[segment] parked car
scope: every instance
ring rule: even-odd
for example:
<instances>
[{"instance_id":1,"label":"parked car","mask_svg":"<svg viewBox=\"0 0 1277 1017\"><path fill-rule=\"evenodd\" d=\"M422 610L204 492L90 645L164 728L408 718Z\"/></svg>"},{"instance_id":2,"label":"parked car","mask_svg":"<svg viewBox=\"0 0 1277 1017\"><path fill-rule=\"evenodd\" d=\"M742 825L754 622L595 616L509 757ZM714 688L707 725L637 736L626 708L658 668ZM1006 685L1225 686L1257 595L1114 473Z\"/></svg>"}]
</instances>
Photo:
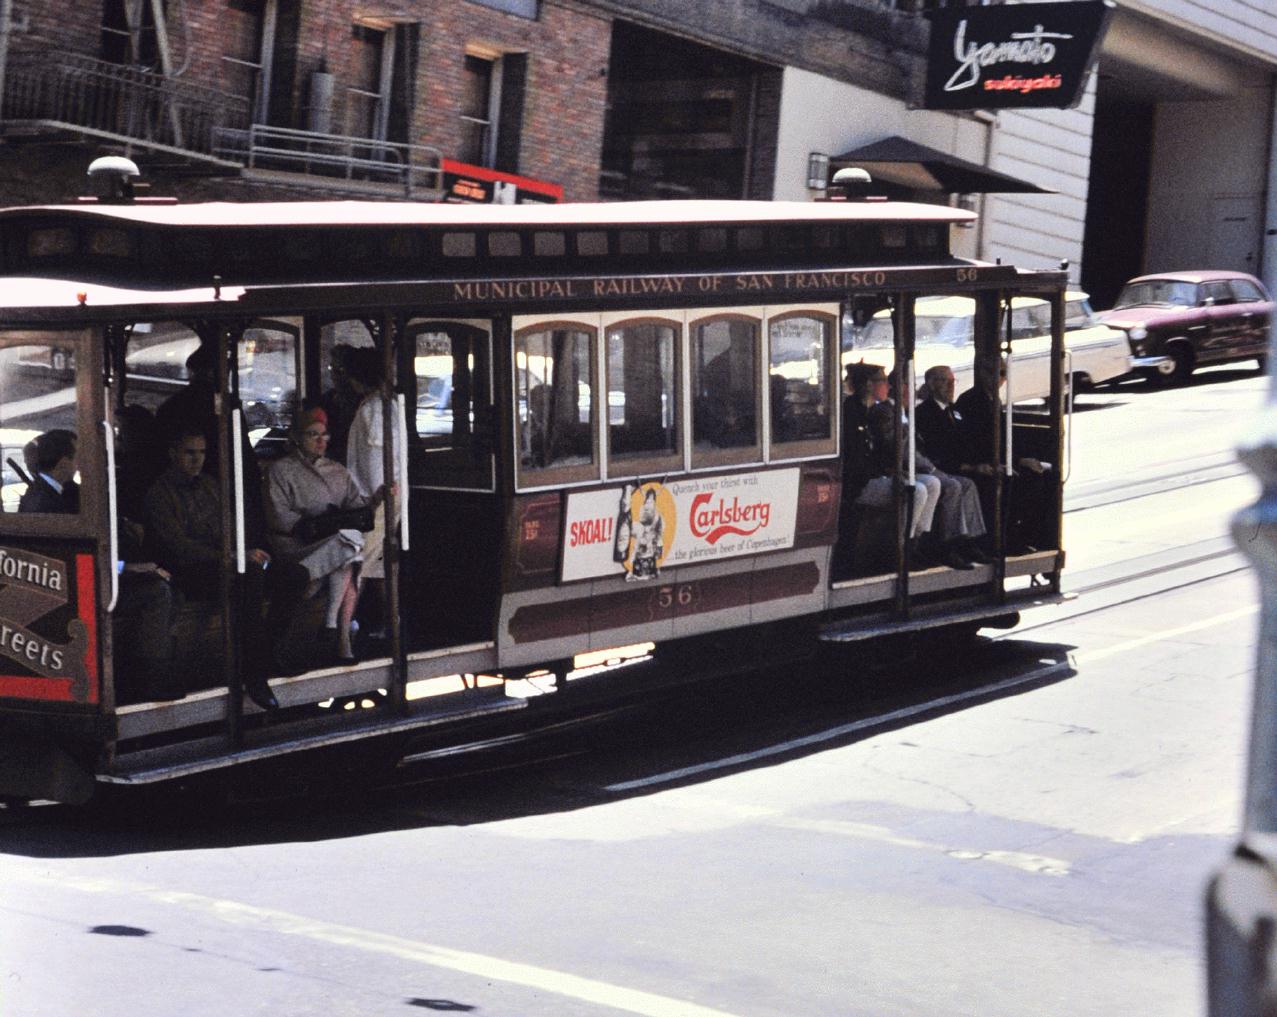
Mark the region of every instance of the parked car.
<instances>
[{"instance_id":1,"label":"parked car","mask_svg":"<svg viewBox=\"0 0 1277 1017\"><path fill-rule=\"evenodd\" d=\"M1137 371L1157 374L1175 383L1184 383L1198 366L1255 358L1264 370L1274 301L1259 280L1245 273L1226 271L1185 271L1142 276L1131 280L1123 288L1113 308L1100 316L1105 323L1126 332Z\"/></svg>"},{"instance_id":2,"label":"parked car","mask_svg":"<svg viewBox=\"0 0 1277 1017\"><path fill-rule=\"evenodd\" d=\"M973 385L974 299L962 295L921 298L915 303L915 371L920 384L927 368L945 363L953 369L959 394ZM1099 322L1090 305L1087 293L1070 290L1066 295L1065 347L1069 354L1066 363L1076 390L1124 376L1133 369L1126 334ZM1050 305L1044 300L1027 296L1012 299L1011 320L1012 350L1009 401L1015 402L1048 397L1050 390ZM843 354L843 364L874 357L870 351L881 350L884 366L890 366L893 338L890 311L881 311L854 336L852 350Z\"/></svg>"}]
</instances>

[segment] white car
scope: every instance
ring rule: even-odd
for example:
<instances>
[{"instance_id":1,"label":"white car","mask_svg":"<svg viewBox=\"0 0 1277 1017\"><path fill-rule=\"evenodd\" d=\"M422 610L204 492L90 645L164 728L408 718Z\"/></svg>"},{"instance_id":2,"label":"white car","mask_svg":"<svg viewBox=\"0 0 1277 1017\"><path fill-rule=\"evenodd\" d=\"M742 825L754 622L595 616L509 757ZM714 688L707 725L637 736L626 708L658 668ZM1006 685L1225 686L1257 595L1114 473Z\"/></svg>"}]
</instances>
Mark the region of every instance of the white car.
<instances>
[{"instance_id":1,"label":"white car","mask_svg":"<svg viewBox=\"0 0 1277 1017\"><path fill-rule=\"evenodd\" d=\"M915 303L915 374L920 385L928 368L945 363L953 369L959 394L973 385L975 299L962 296L922 297ZM1128 374L1132 370L1130 348L1123 331L1100 324L1090 305L1088 295L1078 290L1066 293L1065 369L1072 375L1075 391ZM1050 392L1050 304L1043 299L1018 296L1012 300L1012 357L1008 373L1011 402L1045 398ZM889 369L893 358L893 336L890 311L881 311L854 335L851 349L842 354L843 365L862 360L875 362L874 351L882 351L876 359Z\"/></svg>"}]
</instances>

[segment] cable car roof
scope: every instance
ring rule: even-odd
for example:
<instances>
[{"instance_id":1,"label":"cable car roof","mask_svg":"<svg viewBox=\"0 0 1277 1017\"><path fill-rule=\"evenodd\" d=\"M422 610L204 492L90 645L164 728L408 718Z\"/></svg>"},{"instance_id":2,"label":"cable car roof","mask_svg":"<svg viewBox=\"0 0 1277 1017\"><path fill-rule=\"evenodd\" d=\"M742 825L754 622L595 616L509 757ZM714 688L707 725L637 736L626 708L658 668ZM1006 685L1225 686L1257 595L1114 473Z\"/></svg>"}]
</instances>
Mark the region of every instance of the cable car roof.
<instances>
[{"instance_id":1,"label":"cable car roof","mask_svg":"<svg viewBox=\"0 0 1277 1017\"><path fill-rule=\"evenodd\" d=\"M332 201L238 203L218 202L185 204L155 203L120 204L98 203L11 207L0 210L0 218L48 214L103 219L162 226L225 227L430 226L472 228L628 226L822 222L872 222L893 221L962 223L976 219L975 212L941 205L873 200L812 202L808 201L687 200L505 205L404 202Z\"/></svg>"}]
</instances>

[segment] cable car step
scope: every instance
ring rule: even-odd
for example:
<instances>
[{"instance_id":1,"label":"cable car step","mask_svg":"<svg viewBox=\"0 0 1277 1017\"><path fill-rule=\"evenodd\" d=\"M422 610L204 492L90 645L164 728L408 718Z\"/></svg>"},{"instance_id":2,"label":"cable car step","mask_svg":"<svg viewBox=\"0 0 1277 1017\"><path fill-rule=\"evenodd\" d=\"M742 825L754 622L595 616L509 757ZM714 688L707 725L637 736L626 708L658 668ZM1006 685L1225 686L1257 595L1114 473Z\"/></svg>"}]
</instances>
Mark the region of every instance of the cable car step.
<instances>
[{"instance_id":1,"label":"cable car step","mask_svg":"<svg viewBox=\"0 0 1277 1017\"><path fill-rule=\"evenodd\" d=\"M904 619L887 616L859 617L840 620L826 624L818 630L817 636L820 641L830 643L848 643L868 640L896 634L942 628L948 626L981 622L990 627L1009 628L1018 623L1020 610L1057 602L1063 599L1060 594L1036 593L1029 597L1010 599L1004 604L983 603L963 608L951 604L914 606L910 617Z\"/></svg>"},{"instance_id":2,"label":"cable car step","mask_svg":"<svg viewBox=\"0 0 1277 1017\"><path fill-rule=\"evenodd\" d=\"M433 726L451 725L525 709L528 702L522 698L492 698L440 709L435 703L430 710L399 718L387 717L382 710L370 711L367 721L356 720L345 714L271 723L259 729L244 732L244 746L228 751L224 737L211 737L121 754L111 769L97 775L97 781L118 784L149 784L259 761L283 755L410 732Z\"/></svg>"}]
</instances>

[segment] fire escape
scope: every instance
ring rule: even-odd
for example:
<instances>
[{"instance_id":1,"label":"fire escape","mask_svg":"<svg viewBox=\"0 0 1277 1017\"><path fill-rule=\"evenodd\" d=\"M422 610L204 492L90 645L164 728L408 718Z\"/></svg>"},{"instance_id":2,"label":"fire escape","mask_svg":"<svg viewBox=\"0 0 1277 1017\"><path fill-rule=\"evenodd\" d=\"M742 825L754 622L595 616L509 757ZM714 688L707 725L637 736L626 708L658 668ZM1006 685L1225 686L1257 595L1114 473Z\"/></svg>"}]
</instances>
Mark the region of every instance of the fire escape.
<instances>
[{"instance_id":1,"label":"fire escape","mask_svg":"<svg viewBox=\"0 0 1277 1017\"><path fill-rule=\"evenodd\" d=\"M284 183L332 194L437 200L442 192L441 153L435 148L346 133L288 128L265 123L265 103L260 100L260 64L225 58L250 69L258 98L212 88L183 77L184 64L175 67L161 0L123 0L125 51L129 62L116 62L66 50L24 50L20 45L22 24L12 18L13 0L0 0L0 136L7 141L69 139L105 146L126 155L146 151L168 171L213 176L237 176L266 183ZM138 40L144 28L153 34L153 66L147 66ZM269 53L269 37L262 50Z\"/></svg>"}]
</instances>

